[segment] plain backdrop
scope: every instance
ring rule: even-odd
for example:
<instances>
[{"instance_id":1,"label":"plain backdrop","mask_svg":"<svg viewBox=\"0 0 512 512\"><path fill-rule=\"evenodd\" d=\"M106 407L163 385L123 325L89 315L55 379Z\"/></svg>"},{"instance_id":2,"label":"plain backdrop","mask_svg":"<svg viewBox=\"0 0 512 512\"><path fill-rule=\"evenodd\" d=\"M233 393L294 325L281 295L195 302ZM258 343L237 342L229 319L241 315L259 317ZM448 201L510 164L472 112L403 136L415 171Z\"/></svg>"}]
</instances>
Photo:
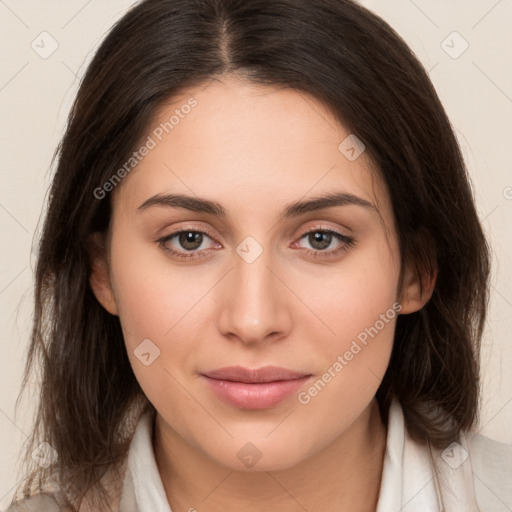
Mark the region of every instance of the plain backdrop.
<instances>
[{"instance_id":1,"label":"plain backdrop","mask_svg":"<svg viewBox=\"0 0 512 512\"><path fill-rule=\"evenodd\" d=\"M30 428L35 407L36 382L31 383L31 393L15 414L14 406L19 390L31 323L34 256L32 249L50 178L50 160L63 131L66 118L79 81L94 51L108 30L134 1L128 0L0 0L0 140L1 160L0 216L1 240L0 288L0 376L0 511L7 507L17 481L17 457ZM505 442L512 442L512 244L512 137L512 0L363 0L362 4L381 16L406 40L428 71L449 116L461 145L470 171L479 213L493 249L492 295L482 354L483 404L479 429L486 435Z\"/></svg>"}]
</instances>

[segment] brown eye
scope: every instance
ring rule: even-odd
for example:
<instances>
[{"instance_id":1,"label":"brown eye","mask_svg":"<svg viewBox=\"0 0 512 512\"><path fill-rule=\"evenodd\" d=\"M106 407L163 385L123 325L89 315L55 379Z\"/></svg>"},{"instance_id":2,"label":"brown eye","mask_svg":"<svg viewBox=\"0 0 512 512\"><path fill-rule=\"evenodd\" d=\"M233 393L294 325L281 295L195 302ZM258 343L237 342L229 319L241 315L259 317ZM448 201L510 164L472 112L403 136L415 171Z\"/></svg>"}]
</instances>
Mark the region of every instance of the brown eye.
<instances>
[{"instance_id":1,"label":"brown eye","mask_svg":"<svg viewBox=\"0 0 512 512\"><path fill-rule=\"evenodd\" d=\"M206 251L216 244L219 246L207 233L202 231L189 229L177 231L161 239L157 240L158 245L165 251L174 256L181 258L192 258L201 257L201 253ZM208 240L212 241L209 248L208 246Z\"/></svg>"},{"instance_id":2,"label":"brown eye","mask_svg":"<svg viewBox=\"0 0 512 512\"><path fill-rule=\"evenodd\" d=\"M316 250L323 250L327 248L331 243L333 236L328 232L318 231L308 233L308 240L313 248Z\"/></svg>"},{"instance_id":3,"label":"brown eye","mask_svg":"<svg viewBox=\"0 0 512 512\"><path fill-rule=\"evenodd\" d=\"M178 234L178 241L181 247L189 251L197 249L200 247L203 240L203 234L199 232L189 231L185 231Z\"/></svg>"},{"instance_id":4,"label":"brown eye","mask_svg":"<svg viewBox=\"0 0 512 512\"><path fill-rule=\"evenodd\" d=\"M334 230L322 229L317 228L303 234L299 241L306 240L310 247L301 247L308 254L314 257L330 257L335 256L347 250L355 244L355 240ZM335 244L332 242L338 242Z\"/></svg>"}]
</instances>

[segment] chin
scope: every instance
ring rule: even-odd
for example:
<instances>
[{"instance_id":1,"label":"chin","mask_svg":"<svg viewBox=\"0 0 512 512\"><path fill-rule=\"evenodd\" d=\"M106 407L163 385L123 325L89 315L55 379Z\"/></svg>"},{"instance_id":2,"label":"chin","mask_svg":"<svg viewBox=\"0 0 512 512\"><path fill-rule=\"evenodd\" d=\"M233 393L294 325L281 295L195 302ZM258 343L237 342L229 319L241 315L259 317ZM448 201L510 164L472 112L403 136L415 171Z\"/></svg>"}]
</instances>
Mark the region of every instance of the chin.
<instances>
[{"instance_id":1,"label":"chin","mask_svg":"<svg viewBox=\"0 0 512 512\"><path fill-rule=\"evenodd\" d=\"M206 447L208 456L217 463L233 471L251 472L268 471L276 471L289 469L303 462L310 454L307 448L304 444L303 440L296 443L287 442L285 445L282 438L276 438L270 442L265 433L260 437L254 436L251 438L237 439L224 446Z\"/></svg>"}]
</instances>

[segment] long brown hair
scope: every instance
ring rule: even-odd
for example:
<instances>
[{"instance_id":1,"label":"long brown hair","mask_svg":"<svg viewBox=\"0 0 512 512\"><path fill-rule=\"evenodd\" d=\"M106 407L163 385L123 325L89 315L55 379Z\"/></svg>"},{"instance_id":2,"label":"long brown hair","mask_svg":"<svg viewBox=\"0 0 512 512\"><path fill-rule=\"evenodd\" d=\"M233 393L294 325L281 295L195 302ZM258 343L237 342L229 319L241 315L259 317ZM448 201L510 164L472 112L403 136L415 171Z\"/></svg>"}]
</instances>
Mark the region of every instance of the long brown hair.
<instances>
[{"instance_id":1,"label":"long brown hair","mask_svg":"<svg viewBox=\"0 0 512 512\"><path fill-rule=\"evenodd\" d=\"M488 247L478 219L463 158L447 116L425 70L403 40L384 21L351 0L145 0L134 6L116 23L95 54L82 81L63 138L54 156L58 160L39 246L35 286L35 313L22 390L33 370L41 368L41 390L35 425L24 459L30 462L30 453L39 442L46 441L55 449L59 457L49 469L31 468L17 494L23 497L42 489L52 477L76 508L90 489L107 500L100 479L123 462L139 414L152 407L139 386L129 363L118 317L110 315L97 301L89 285L90 265L88 241L92 233L108 230L111 211L110 196L100 200L94 192L110 179L130 156L159 106L180 91L226 73L238 74L253 82L288 87L311 95L324 103L339 121L364 142L368 154L386 183L392 201L403 265L413 266L420 276L437 270L437 282L431 299L419 312L398 317L390 365L376 396L384 414L394 396L401 402L408 431L417 439L442 448L472 426L477 416L479 392L479 345L487 308L489 263Z\"/></svg>"}]
</instances>

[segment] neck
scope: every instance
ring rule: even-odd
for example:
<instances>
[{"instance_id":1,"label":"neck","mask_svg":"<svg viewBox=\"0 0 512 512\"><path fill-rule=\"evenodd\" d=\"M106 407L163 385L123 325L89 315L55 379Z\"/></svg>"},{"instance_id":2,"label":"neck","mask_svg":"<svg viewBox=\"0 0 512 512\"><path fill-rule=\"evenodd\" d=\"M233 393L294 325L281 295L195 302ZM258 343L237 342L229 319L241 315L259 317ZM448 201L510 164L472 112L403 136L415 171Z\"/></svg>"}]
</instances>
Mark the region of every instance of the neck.
<instances>
[{"instance_id":1,"label":"neck","mask_svg":"<svg viewBox=\"0 0 512 512\"><path fill-rule=\"evenodd\" d=\"M224 512L228 510L263 512L270 510L289 512L300 510L336 510L340 512L373 512L377 505L386 441L386 427L382 420L375 398L350 427L333 441L311 457L290 468L273 471L235 471L220 465L189 444L167 426L157 413L155 429L155 456L168 501L173 511L206 510L213 512Z\"/></svg>"}]
</instances>

